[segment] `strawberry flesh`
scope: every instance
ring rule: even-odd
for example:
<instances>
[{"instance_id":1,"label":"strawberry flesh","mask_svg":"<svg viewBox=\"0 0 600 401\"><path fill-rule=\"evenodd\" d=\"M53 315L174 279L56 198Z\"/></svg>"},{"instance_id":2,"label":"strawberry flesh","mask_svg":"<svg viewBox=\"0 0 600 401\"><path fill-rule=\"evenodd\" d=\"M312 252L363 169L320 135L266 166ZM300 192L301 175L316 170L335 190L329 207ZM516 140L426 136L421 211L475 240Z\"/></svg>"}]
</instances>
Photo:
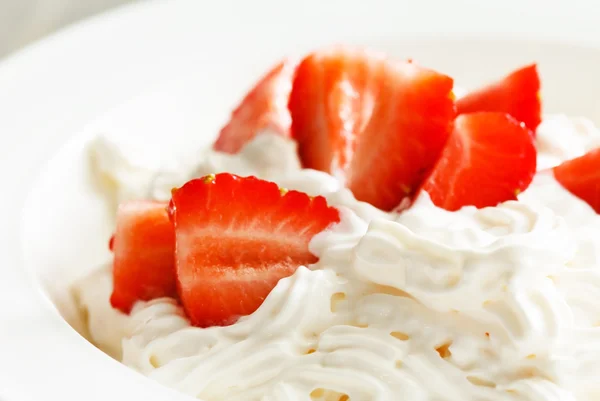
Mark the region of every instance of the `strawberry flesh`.
<instances>
[{"instance_id":1,"label":"strawberry flesh","mask_svg":"<svg viewBox=\"0 0 600 401\"><path fill-rule=\"evenodd\" d=\"M292 78L294 71L294 64L287 60L281 62L265 75L245 97L239 106L233 111L230 121L222 129L218 138L214 144L214 149L220 151L233 154L239 152L245 144L254 138L259 132L266 130L286 137L290 136L291 119L287 104L292 84Z\"/></svg>"},{"instance_id":2,"label":"strawberry flesh","mask_svg":"<svg viewBox=\"0 0 600 401\"><path fill-rule=\"evenodd\" d=\"M304 167L324 171L342 179L358 200L364 201L384 210L391 210L407 196L412 196L437 159L452 128L452 122L455 115L452 90L453 80L446 76L419 66L413 62L392 62L378 55L354 49L335 48L309 55L298 66L293 84L289 105L292 118L292 135L298 144L299 156Z\"/></svg>"},{"instance_id":3,"label":"strawberry flesh","mask_svg":"<svg viewBox=\"0 0 600 401\"><path fill-rule=\"evenodd\" d=\"M291 275L301 265L307 266L316 262L317 258L308 250L308 245L313 236L339 221L338 209L327 206L326 200L319 196L312 198L301 192L280 190L276 184L251 177L244 178L225 173L193 180L173 192L170 208L170 215L175 227L176 239L176 269L179 297L193 325L203 327L232 324L241 316L250 314L258 308L280 279Z\"/></svg>"},{"instance_id":4,"label":"strawberry flesh","mask_svg":"<svg viewBox=\"0 0 600 401\"><path fill-rule=\"evenodd\" d=\"M174 251L175 247L175 234L166 209L166 203L149 201L132 201L120 205L118 209L116 231L110 242L111 248L114 253L113 268L113 290L110 300L112 306L124 312L128 313L135 302L139 300L149 300L161 297L173 297L177 295L176 288Z\"/></svg>"},{"instance_id":5,"label":"strawberry flesh","mask_svg":"<svg viewBox=\"0 0 600 401\"><path fill-rule=\"evenodd\" d=\"M540 80L536 65L532 64L519 69L500 80L480 89L476 90L457 100L457 113L462 114L484 111L504 112L511 115L517 120L522 122L534 132L541 120Z\"/></svg>"},{"instance_id":6,"label":"strawberry flesh","mask_svg":"<svg viewBox=\"0 0 600 401\"><path fill-rule=\"evenodd\" d=\"M536 152L533 136L530 130L507 114L490 112L480 112L461 115L456 118L454 130L447 143L437 164L423 185L422 190L428 192L434 204L447 210L454 211L462 207L471 205L479 208L496 205L504 201L516 200L519 193L528 187L536 170Z\"/></svg>"},{"instance_id":7,"label":"strawberry flesh","mask_svg":"<svg viewBox=\"0 0 600 401\"><path fill-rule=\"evenodd\" d=\"M556 179L561 185L573 194L587 203L595 210L595 212L600 214L600 148L591 151L582 156L562 163L561 165L554 167L553 171Z\"/></svg>"}]
</instances>

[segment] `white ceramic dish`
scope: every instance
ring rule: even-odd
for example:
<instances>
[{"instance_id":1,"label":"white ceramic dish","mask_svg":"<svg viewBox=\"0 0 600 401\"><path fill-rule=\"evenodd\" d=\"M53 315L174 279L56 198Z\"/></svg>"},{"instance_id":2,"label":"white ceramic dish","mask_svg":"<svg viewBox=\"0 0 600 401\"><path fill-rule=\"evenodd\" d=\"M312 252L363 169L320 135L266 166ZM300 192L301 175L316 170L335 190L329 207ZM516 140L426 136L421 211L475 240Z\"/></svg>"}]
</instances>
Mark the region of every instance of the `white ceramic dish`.
<instances>
[{"instance_id":1,"label":"white ceramic dish","mask_svg":"<svg viewBox=\"0 0 600 401\"><path fill-rule=\"evenodd\" d=\"M64 401L121 399L174 400L186 398L146 379L99 352L71 328L59 314L78 325L66 286L108 257L106 242L111 222L104 204L90 183L83 150L90 137L100 132L120 133L144 145L139 151L152 155L177 154L209 140L239 96L266 66L287 53L298 53L324 43L346 42L363 44L410 58L449 74L468 87L530 61L540 62L546 111L588 116L600 124L600 78L596 75L600 60L600 30L595 29L594 2L573 2L568 9L542 9L536 1L505 1L500 9L467 0L452 2L349 1L321 2L317 0L289 3L263 0L250 2L211 2L210 8L197 1L146 2L87 22L51 38L5 61L0 67L0 173L5 195L0 199L3 215L0 245L4 261L0 269L0 401L59 399ZM565 44L551 44L559 35ZM512 12L517 4L521 14ZM509 29L515 34L502 35Z\"/></svg>"}]
</instances>

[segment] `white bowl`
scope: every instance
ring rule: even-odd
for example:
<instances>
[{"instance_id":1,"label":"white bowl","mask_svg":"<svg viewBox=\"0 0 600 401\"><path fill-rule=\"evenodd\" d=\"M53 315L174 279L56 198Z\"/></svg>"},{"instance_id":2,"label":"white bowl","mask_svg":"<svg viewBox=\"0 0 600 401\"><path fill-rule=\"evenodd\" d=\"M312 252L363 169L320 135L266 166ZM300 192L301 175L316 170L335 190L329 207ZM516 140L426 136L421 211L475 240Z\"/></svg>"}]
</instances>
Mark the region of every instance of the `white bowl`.
<instances>
[{"instance_id":1,"label":"white bowl","mask_svg":"<svg viewBox=\"0 0 600 401\"><path fill-rule=\"evenodd\" d=\"M452 76L459 84L470 87L501 75L522 64L537 61L542 75L545 111L587 116L600 124L600 79L596 71L600 63L600 49L590 35L600 38L592 16L570 8L560 11L527 7L528 2L507 1L504 8L475 7L476 2L396 2L306 1L285 4L256 0L252 2L213 2L210 10L197 1L153 2L131 7L71 29L9 59L0 68L0 133L4 141L0 169L5 190L1 203L4 216L1 244L4 263L0 272L0 399L8 401L49 399L74 400L138 399L157 400L186 398L140 376L94 348L65 322L64 318L77 327L81 324L68 289L72 281L109 259L107 244L112 222L107 206L91 181L84 145L95 135L106 132L121 135L149 157L186 152L210 141L238 98L261 72L281 56L299 53L326 43L355 43L379 49L399 57L409 57ZM565 44L556 44L556 24L562 21ZM510 26L519 34L502 36L510 16ZM509 6L520 5L522 13L515 17Z\"/></svg>"}]
</instances>

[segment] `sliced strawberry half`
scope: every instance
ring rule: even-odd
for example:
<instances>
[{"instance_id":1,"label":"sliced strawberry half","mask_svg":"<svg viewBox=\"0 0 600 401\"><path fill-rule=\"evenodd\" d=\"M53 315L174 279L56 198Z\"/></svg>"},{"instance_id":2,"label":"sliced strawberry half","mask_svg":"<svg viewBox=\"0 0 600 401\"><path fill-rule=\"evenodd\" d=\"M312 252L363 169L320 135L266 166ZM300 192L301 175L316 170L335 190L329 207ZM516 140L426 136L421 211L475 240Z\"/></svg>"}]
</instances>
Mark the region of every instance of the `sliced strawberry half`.
<instances>
[{"instance_id":1,"label":"sliced strawberry half","mask_svg":"<svg viewBox=\"0 0 600 401\"><path fill-rule=\"evenodd\" d=\"M469 205L479 207L495 206L500 202L517 199L517 195L529 185L536 171L536 152L533 136L530 130L507 114L490 112L476 113L461 115L456 118L454 130L447 143L439 160L430 175L424 183L422 189L428 192L434 204L445 209L453 211Z\"/></svg>"},{"instance_id":2,"label":"sliced strawberry half","mask_svg":"<svg viewBox=\"0 0 600 401\"><path fill-rule=\"evenodd\" d=\"M120 205L118 209L116 231L110 242L110 246L114 253L113 270L113 291L110 300L112 306L128 313L135 302L139 300L148 300L165 296L173 297L177 295L174 263L175 238L173 226L168 217L167 203L147 201L132 201Z\"/></svg>"},{"instance_id":3,"label":"sliced strawberry half","mask_svg":"<svg viewBox=\"0 0 600 401\"><path fill-rule=\"evenodd\" d=\"M554 175L557 181L565 188L573 194L588 203L596 212L600 214L600 148L588 152L583 156L564 162L553 169Z\"/></svg>"},{"instance_id":4,"label":"sliced strawberry half","mask_svg":"<svg viewBox=\"0 0 600 401\"><path fill-rule=\"evenodd\" d=\"M487 111L503 112L509 114L519 121L524 122L527 127L534 131L541 121L540 80L536 65L532 64L519 69L502 79L487 86L471 92L456 101L457 110L459 114Z\"/></svg>"},{"instance_id":5,"label":"sliced strawberry half","mask_svg":"<svg viewBox=\"0 0 600 401\"><path fill-rule=\"evenodd\" d=\"M267 73L245 97L237 108L233 111L230 121L223 127L217 140L214 144L214 150L230 153L237 153L245 144L256 136L260 131L268 129L272 132L286 137L290 136L291 119L287 104L291 90L295 64L288 60L284 60Z\"/></svg>"},{"instance_id":6,"label":"sliced strawberry half","mask_svg":"<svg viewBox=\"0 0 600 401\"><path fill-rule=\"evenodd\" d=\"M289 102L292 119L292 134L298 143L298 152L304 167L328 172L344 180L357 199L368 202L383 210L392 210L404 197L413 195L437 159L450 132L455 114L452 91L453 80L446 76L419 66L413 62L392 62L380 56L355 49L335 48L309 55L298 65Z\"/></svg>"},{"instance_id":7,"label":"sliced strawberry half","mask_svg":"<svg viewBox=\"0 0 600 401\"><path fill-rule=\"evenodd\" d=\"M231 324L241 316L250 314L256 310L281 278L291 275L301 265L309 265L317 261L317 257L310 253L308 245L313 236L340 220L336 208L328 207L325 199L319 196L312 198L301 192L280 190L276 184L251 177L244 178L224 173L193 180L173 192L170 208L170 214L175 226L176 238L176 269L180 299L192 323L202 327Z\"/></svg>"}]
</instances>

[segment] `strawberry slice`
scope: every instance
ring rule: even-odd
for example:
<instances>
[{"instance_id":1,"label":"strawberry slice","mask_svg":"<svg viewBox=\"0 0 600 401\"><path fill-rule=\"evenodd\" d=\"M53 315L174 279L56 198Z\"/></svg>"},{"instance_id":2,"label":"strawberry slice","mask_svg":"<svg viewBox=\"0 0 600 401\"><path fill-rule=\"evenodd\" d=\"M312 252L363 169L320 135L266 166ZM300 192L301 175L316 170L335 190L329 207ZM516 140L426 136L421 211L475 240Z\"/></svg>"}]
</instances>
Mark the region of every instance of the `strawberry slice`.
<instances>
[{"instance_id":1,"label":"strawberry slice","mask_svg":"<svg viewBox=\"0 0 600 401\"><path fill-rule=\"evenodd\" d=\"M177 295L174 265L175 236L173 227L168 216L166 203L147 201L132 201L120 205L118 209L116 231L110 242L110 246L114 253L113 270L113 291L110 300L112 306L128 314L133 304L138 300L148 300L165 296L173 297Z\"/></svg>"},{"instance_id":2,"label":"strawberry slice","mask_svg":"<svg viewBox=\"0 0 600 401\"><path fill-rule=\"evenodd\" d=\"M289 276L301 265L307 266L317 261L317 257L310 253L308 245L312 237L340 219L337 209L327 206L326 200L320 196L313 198L301 192L280 190L276 184L251 177L244 178L225 173L193 180L173 192L170 208L170 214L175 226L176 240L176 270L180 299L192 323L201 327L232 324L241 316L250 314L256 310L281 278Z\"/></svg>"},{"instance_id":3,"label":"strawberry slice","mask_svg":"<svg viewBox=\"0 0 600 401\"><path fill-rule=\"evenodd\" d=\"M214 144L214 150L230 153L237 153L245 144L256 136L260 131L268 129L273 132L286 137L290 136L291 119L287 104L292 84L292 80L295 64L285 59L266 74L245 97L241 103L233 112L230 120L227 125L223 127L217 140Z\"/></svg>"},{"instance_id":4,"label":"strawberry slice","mask_svg":"<svg viewBox=\"0 0 600 401\"><path fill-rule=\"evenodd\" d=\"M413 194L437 159L451 130L454 110L451 78L421 67L412 62L392 62L380 56L353 49L334 48L309 55L298 65L289 103L292 119L292 134L298 143L298 152L304 167L324 171L341 178L359 200L366 201L383 210L392 210L405 197Z\"/></svg>"},{"instance_id":5,"label":"strawberry slice","mask_svg":"<svg viewBox=\"0 0 600 401\"><path fill-rule=\"evenodd\" d=\"M504 78L485 87L474 91L457 100L457 110L459 114L483 111L492 111L508 113L516 119L525 123L534 132L541 121L540 81L536 65L532 64L519 69Z\"/></svg>"},{"instance_id":6,"label":"strawberry slice","mask_svg":"<svg viewBox=\"0 0 600 401\"><path fill-rule=\"evenodd\" d=\"M507 114L491 112L481 112L461 115L456 118L454 131L450 137L437 164L421 188L428 192L434 204L447 210L453 211L469 205L479 207L495 206L500 202L517 199L517 194L528 187L536 170L536 152L533 136L530 130Z\"/></svg>"},{"instance_id":7,"label":"strawberry slice","mask_svg":"<svg viewBox=\"0 0 600 401\"><path fill-rule=\"evenodd\" d=\"M596 212L600 214L600 148L588 152L584 155L574 159L564 162L560 165L553 168L554 175L557 181L565 188L573 194L588 203Z\"/></svg>"}]
</instances>

